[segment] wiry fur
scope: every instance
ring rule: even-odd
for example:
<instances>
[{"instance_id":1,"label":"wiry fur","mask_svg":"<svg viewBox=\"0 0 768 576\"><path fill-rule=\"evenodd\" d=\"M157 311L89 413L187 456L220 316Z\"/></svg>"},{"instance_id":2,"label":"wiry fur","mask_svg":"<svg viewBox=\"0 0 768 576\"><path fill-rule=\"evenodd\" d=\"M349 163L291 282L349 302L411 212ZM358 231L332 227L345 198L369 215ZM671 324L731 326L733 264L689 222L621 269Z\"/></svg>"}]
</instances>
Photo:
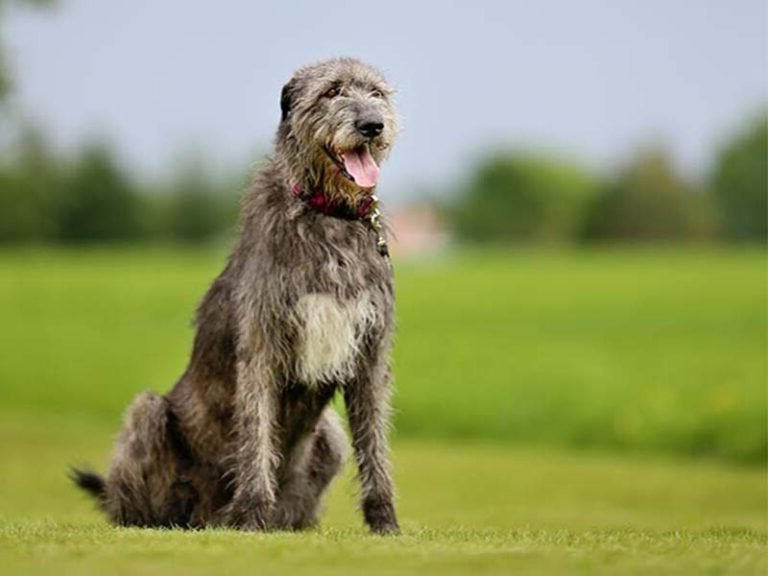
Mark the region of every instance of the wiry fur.
<instances>
[{"instance_id":1,"label":"wiry fur","mask_svg":"<svg viewBox=\"0 0 768 576\"><path fill-rule=\"evenodd\" d=\"M384 159L397 130L389 89L378 71L354 59L336 59L300 69L283 89L276 152L257 177L243 204L240 236L226 266L200 303L196 319L197 330L189 365L172 390L164 397L145 391L130 405L106 480L88 472L74 471L74 482L96 496L112 522L124 525L198 527L221 524L252 530L280 528L299 529L315 524L322 495L344 461L347 443L343 429L328 403L339 389L343 392L362 489L362 509L366 522L374 532L397 532L387 444L390 386L389 353L393 327L393 285L389 263L376 249L376 234L365 221L335 218L316 212L291 193L293 183L340 198L354 207L367 192L342 176L324 149L343 150L367 144L378 164ZM383 119L385 129L373 139L365 138L354 128L357 118L372 114ZM324 97L331 86L339 88L337 98Z\"/></svg>"}]
</instances>

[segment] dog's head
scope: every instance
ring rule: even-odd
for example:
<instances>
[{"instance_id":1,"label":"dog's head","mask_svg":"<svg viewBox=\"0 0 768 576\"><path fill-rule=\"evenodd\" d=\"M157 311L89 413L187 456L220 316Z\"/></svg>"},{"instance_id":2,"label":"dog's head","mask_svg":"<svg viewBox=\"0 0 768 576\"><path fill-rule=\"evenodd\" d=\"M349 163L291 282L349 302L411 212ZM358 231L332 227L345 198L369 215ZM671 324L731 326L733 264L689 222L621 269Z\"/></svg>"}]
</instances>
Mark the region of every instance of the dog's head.
<instances>
[{"instance_id":1,"label":"dog's head","mask_svg":"<svg viewBox=\"0 0 768 576\"><path fill-rule=\"evenodd\" d=\"M352 58L339 58L300 68L283 88L280 102L282 115L278 137L278 143L291 167L294 177L309 180L312 185L322 185L327 192L343 194L354 199L368 193L378 182L380 164L385 160L398 130L396 114L391 97L393 92L380 72L370 66Z\"/></svg>"}]
</instances>

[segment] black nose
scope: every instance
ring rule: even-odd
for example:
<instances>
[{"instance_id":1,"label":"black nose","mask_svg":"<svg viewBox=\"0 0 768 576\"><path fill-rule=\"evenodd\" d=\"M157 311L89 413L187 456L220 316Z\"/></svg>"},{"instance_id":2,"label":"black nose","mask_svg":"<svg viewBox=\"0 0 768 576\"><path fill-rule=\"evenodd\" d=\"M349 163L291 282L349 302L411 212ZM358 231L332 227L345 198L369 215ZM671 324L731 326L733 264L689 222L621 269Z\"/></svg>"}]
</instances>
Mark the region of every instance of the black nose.
<instances>
[{"instance_id":1,"label":"black nose","mask_svg":"<svg viewBox=\"0 0 768 576\"><path fill-rule=\"evenodd\" d=\"M380 119L365 118L363 119L359 119L355 124L358 131L367 138L372 138L378 136L383 130L384 124Z\"/></svg>"}]
</instances>

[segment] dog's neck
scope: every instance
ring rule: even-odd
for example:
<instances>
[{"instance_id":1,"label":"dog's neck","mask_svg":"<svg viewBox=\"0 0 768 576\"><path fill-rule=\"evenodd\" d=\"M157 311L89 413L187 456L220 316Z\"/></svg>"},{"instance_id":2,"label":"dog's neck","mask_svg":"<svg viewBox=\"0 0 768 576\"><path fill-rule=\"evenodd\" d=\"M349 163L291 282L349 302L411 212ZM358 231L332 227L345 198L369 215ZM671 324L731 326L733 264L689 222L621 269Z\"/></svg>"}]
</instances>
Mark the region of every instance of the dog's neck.
<instances>
[{"instance_id":1,"label":"dog's neck","mask_svg":"<svg viewBox=\"0 0 768 576\"><path fill-rule=\"evenodd\" d=\"M357 220L364 221L376 233L377 251L389 262L389 250L381 220L381 216L378 205L378 199L372 192L361 198L355 208L346 202L343 196L330 196L321 189L304 189L297 181L290 186L291 193L302 201L313 210L328 216L350 220Z\"/></svg>"},{"instance_id":2,"label":"dog's neck","mask_svg":"<svg viewBox=\"0 0 768 576\"><path fill-rule=\"evenodd\" d=\"M295 182L291 186L292 194L306 203L311 208L323 214L339 218L353 220L364 220L369 219L376 206L376 197L372 194L367 194L360 199L356 206L349 205L344 196L326 194L322 188L312 189L302 187L299 183Z\"/></svg>"}]
</instances>

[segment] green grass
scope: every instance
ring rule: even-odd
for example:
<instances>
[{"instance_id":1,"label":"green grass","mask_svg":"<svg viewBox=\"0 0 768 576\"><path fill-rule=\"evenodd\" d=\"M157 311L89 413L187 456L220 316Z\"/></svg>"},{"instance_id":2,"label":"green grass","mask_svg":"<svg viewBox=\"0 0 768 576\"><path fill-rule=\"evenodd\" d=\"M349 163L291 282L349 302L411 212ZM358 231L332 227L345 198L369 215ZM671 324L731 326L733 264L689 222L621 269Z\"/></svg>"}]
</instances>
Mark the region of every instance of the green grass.
<instances>
[{"instance_id":1,"label":"green grass","mask_svg":"<svg viewBox=\"0 0 768 576\"><path fill-rule=\"evenodd\" d=\"M88 462L104 470L120 414L141 389L167 390L183 368L193 334L189 324L196 303L223 262L223 252L164 251L33 251L0 253L0 520L0 569L3 574L318 574L565 574L764 574L768 568L768 496L766 492L766 273L764 252L607 251L564 253L461 254L442 261L397 263L399 333L394 357L397 382L395 462L403 536L388 539L368 536L356 511L352 470L334 486L321 529L305 534L247 534L216 530L196 532L113 529L64 478L68 465Z\"/></svg>"},{"instance_id":2,"label":"green grass","mask_svg":"<svg viewBox=\"0 0 768 576\"><path fill-rule=\"evenodd\" d=\"M396 430L403 437L502 440L572 446L591 446L709 456L739 462L766 463L766 280L765 253L758 251L626 251L466 254L441 262L397 264L399 330L395 348ZM134 394L143 389L167 390L184 367L192 335L189 323L196 303L222 265L224 253L155 251L29 252L0 254L0 346L4 352L0 370L0 406L11 411L75 414L113 424Z\"/></svg>"},{"instance_id":3,"label":"green grass","mask_svg":"<svg viewBox=\"0 0 768 576\"><path fill-rule=\"evenodd\" d=\"M68 464L85 460L104 466L112 429L67 418L31 420L18 415L0 422L2 474L0 478L0 565L4 574L209 574L418 574L562 574L765 574L767 555L765 472L754 468L735 468L714 462L619 456L588 452L574 453L490 445L401 440L394 445L394 457L403 535L394 539L369 536L361 527L350 469L334 486L320 530L302 534L247 534L221 530L194 532L110 528L94 510L90 502L68 485L63 475Z\"/></svg>"}]
</instances>

